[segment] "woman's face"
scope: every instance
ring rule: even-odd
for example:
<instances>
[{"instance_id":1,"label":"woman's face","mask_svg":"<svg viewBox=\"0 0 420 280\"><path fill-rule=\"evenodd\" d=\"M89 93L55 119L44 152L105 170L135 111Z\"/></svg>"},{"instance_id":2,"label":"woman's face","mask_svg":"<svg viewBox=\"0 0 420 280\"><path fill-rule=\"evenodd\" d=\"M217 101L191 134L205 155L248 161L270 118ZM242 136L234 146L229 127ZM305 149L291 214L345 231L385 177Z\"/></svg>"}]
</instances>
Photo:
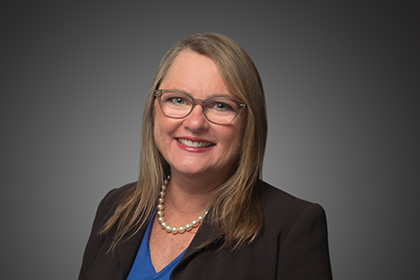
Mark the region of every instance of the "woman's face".
<instances>
[{"instance_id":1,"label":"woman's face","mask_svg":"<svg viewBox=\"0 0 420 280\"><path fill-rule=\"evenodd\" d=\"M227 178L233 170L238 157L245 124L246 111L241 112L230 124L222 125L209 122L205 117L201 105L195 106L189 115L180 119L171 118L164 115L156 98L154 105L156 114L154 130L155 142L159 150L170 166L172 175L177 172L189 177L208 175L207 177ZM196 99L204 100L211 97L222 95L235 100L239 99L230 92L223 80L214 61L210 58L192 51L187 50L180 53L174 60L161 83L159 89L173 89L187 93ZM202 147L197 147L199 143Z\"/></svg>"}]
</instances>

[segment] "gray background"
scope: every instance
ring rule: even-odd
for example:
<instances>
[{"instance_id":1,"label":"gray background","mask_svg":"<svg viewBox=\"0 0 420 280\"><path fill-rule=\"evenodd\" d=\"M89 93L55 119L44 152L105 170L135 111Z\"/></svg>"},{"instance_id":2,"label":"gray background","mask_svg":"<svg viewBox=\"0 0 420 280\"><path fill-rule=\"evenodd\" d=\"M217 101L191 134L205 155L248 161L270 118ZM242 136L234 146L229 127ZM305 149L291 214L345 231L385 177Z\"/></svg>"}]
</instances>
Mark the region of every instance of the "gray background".
<instances>
[{"instance_id":1,"label":"gray background","mask_svg":"<svg viewBox=\"0 0 420 280\"><path fill-rule=\"evenodd\" d=\"M97 205L108 190L135 180L137 175L142 112L146 95L159 62L165 51L178 40L196 32L211 31L224 34L238 41L252 57L262 77L266 93L269 121L269 136L264 168L264 180L301 198L320 203L327 212L331 258L335 279L410 279L419 274L419 209L417 197L419 184L419 116L418 101L420 73L420 5L414 1L307 1L209 2L160 1L144 4L140 1L109 4L103 1L74 3L58 1L1 1L1 222L0 279L76 279Z\"/></svg>"}]
</instances>

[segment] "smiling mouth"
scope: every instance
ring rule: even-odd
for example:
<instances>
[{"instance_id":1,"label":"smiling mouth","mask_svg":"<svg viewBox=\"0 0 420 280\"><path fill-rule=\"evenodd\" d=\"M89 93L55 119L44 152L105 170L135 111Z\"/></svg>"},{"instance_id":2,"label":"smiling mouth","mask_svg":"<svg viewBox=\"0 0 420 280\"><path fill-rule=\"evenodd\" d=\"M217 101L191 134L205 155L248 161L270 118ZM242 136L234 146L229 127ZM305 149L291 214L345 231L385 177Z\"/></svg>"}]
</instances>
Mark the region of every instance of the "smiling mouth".
<instances>
[{"instance_id":1,"label":"smiling mouth","mask_svg":"<svg viewBox=\"0 0 420 280\"><path fill-rule=\"evenodd\" d=\"M177 141L182 144L189 147L196 148L205 148L214 145L213 143L209 142L197 142L185 139L179 138L177 138Z\"/></svg>"}]
</instances>

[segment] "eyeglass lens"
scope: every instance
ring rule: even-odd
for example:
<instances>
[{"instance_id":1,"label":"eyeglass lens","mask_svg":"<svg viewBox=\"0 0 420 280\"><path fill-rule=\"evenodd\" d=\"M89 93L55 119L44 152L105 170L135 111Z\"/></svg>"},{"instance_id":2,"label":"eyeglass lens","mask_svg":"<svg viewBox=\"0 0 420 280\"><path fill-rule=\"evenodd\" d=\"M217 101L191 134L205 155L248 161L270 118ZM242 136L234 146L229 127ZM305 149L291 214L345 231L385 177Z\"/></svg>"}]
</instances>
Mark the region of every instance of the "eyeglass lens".
<instances>
[{"instance_id":1,"label":"eyeglass lens","mask_svg":"<svg viewBox=\"0 0 420 280\"><path fill-rule=\"evenodd\" d=\"M226 124L231 122L235 117L239 109L237 104L235 101L224 98L217 98L213 98L205 100L203 107L204 109L204 113L208 120L218 123L222 124ZM184 116L188 115L193 108L194 104L194 100L189 96L185 94L177 92L163 92L161 96L160 103L162 109L165 114L170 117L179 118L186 117Z\"/></svg>"}]
</instances>

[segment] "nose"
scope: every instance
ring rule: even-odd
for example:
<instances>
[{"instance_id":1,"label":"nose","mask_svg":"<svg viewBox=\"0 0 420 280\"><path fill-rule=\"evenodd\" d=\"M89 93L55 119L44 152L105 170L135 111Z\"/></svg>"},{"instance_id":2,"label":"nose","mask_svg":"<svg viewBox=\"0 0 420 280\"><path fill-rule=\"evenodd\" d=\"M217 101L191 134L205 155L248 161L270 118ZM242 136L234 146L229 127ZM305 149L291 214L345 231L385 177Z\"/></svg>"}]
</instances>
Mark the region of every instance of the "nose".
<instances>
[{"instance_id":1,"label":"nose","mask_svg":"<svg viewBox=\"0 0 420 280\"><path fill-rule=\"evenodd\" d=\"M198 131L207 129L209 126L209 124L204 114L204 113L203 109L201 105L196 105L192 110L190 114L185 118L184 122L184 126L192 131Z\"/></svg>"}]
</instances>

